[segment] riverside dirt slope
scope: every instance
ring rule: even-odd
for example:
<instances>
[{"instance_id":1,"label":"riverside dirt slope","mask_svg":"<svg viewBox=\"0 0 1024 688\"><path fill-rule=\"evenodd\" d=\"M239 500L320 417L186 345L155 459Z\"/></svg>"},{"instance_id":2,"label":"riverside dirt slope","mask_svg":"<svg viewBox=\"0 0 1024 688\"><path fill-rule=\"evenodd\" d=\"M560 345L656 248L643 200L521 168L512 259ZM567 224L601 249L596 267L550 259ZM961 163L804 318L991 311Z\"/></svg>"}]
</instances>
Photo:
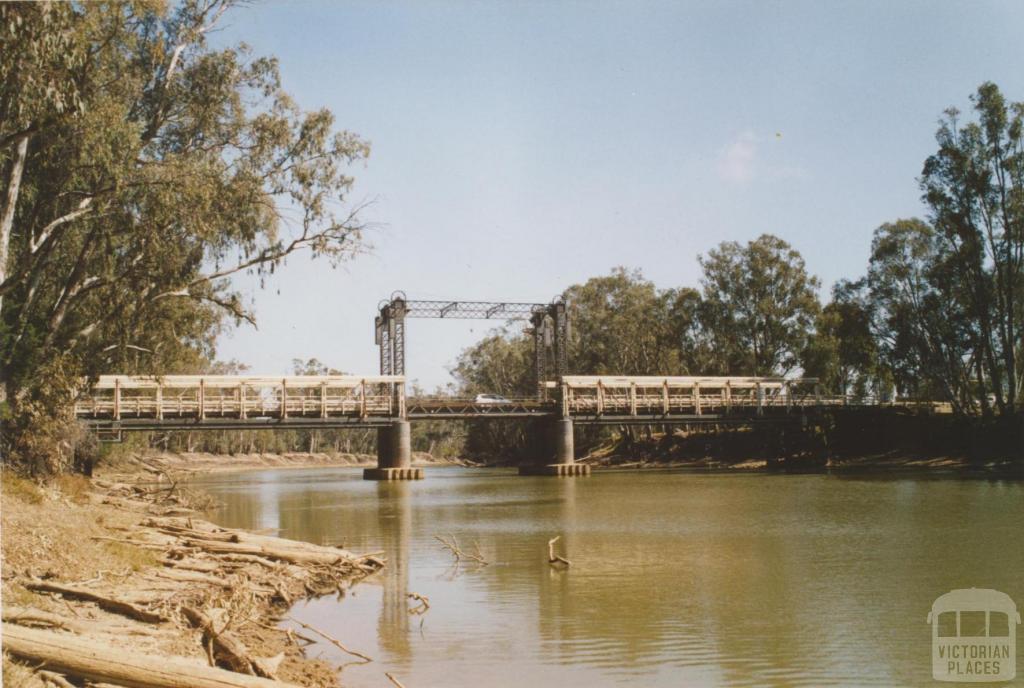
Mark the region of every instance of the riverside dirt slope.
<instances>
[{"instance_id":1,"label":"riverside dirt slope","mask_svg":"<svg viewBox=\"0 0 1024 688\"><path fill-rule=\"evenodd\" d=\"M386 565L381 554L359 556L343 550L217 527L192 508L197 498L174 485L142 486L65 476L52 487L41 487L4 471L2 495L2 595L4 628L9 630L3 658L3 686L70 685L64 679L118 684L117 671L128 671L121 661L157 659L176 685L199 685L197 674L219 666L216 680L224 685L270 685L337 686L338 669L322 661L305 658L303 648L314 640L310 631L281 630L277 626L294 601L311 596L339 593ZM16 636L42 633L55 646L85 644L111 656L101 670L115 672L107 677L77 673L53 658L45 662L15 644ZM143 673L141 680L158 680Z\"/></svg>"}]
</instances>

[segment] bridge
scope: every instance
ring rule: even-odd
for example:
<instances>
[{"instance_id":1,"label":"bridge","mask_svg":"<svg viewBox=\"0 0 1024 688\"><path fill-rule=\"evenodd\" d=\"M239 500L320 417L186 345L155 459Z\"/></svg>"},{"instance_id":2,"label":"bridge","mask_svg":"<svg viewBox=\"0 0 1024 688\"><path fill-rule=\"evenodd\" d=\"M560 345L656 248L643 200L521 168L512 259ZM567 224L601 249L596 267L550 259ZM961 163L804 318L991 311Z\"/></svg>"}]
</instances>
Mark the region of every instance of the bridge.
<instances>
[{"instance_id":1,"label":"bridge","mask_svg":"<svg viewBox=\"0 0 1024 688\"><path fill-rule=\"evenodd\" d=\"M489 401L460 398L407 398L404 376L232 376L216 375L147 377L101 376L75 404L75 417L93 429L110 432L176 430L376 428L378 432L378 469L368 469L367 477L421 477L422 471L409 467L411 452L409 421L529 418L544 419L555 432L554 463L524 468L524 472L584 474L589 467L574 464L574 425L722 422L729 423L785 420L800 410L847 403L841 399L823 397L815 378L604 376L562 376L560 380L543 382L541 398Z\"/></svg>"},{"instance_id":2,"label":"bridge","mask_svg":"<svg viewBox=\"0 0 1024 688\"><path fill-rule=\"evenodd\" d=\"M664 376L578 376L568 374L569 313L565 303L556 299L550 303L410 300L400 291L379 305L375 323L375 340L380 352L380 375L370 376L337 375L303 376L170 375L158 377L104 375L83 391L75 405L75 416L95 431L119 435L125 431L189 430L376 428L378 467L364 471L366 479L421 479L422 469L411 467L411 422L432 420L537 419L550 430L549 453L538 465L520 467L524 474L587 475L589 467L574 462L574 431L575 425L792 422L803 417L811 409L848 404L846 399L824 396L816 378ZM536 394L526 399L438 398L407 398L405 379L406 320L415 318L528 320L532 327Z\"/></svg>"}]
</instances>

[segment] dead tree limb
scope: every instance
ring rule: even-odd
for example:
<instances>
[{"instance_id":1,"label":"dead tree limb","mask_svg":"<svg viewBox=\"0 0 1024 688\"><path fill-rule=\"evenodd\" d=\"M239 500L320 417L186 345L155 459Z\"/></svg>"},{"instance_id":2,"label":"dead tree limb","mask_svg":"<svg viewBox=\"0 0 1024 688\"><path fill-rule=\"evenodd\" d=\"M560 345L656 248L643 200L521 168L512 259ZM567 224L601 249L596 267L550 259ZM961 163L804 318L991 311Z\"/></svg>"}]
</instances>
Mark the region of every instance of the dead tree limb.
<instances>
[{"instance_id":1,"label":"dead tree limb","mask_svg":"<svg viewBox=\"0 0 1024 688\"><path fill-rule=\"evenodd\" d=\"M417 601L419 604L408 609L408 613L412 615L421 615L430 609L429 597L413 592L407 593L407 598Z\"/></svg>"},{"instance_id":2,"label":"dead tree limb","mask_svg":"<svg viewBox=\"0 0 1024 688\"><path fill-rule=\"evenodd\" d=\"M435 535L434 538L441 543L444 548L451 552L457 563L465 559L473 561L484 567L490 563L480 554L478 544L475 551L471 553L466 552L461 549L454 535L449 534L449 539L447 540L440 536Z\"/></svg>"},{"instance_id":3,"label":"dead tree limb","mask_svg":"<svg viewBox=\"0 0 1024 688\"><path fill-rule=\"evenodd\" d=\"M218 631L210 617L198 609L187 606L182 606L181 611L191 624L201 630L208 648L208 652L220 665L237 672L269 678L275 678L272 672L261 662L257 658L251 657L245 645L232 634L223 629Z\"/></svg>"},{"instance_id":4,"label":"dead tree limb","mask_svg":"<svg viewBox=\"0 0 1024 688\"><path fill-rule=\"evenodd\" d=\"M296 619L288 615L288 619L308 630L318 635L348 654L361 658L366 662L371 662L374 660L371 657L350 649L338 640L324 632L310 625Z\"/></svg>"},{"instance_id":5,"label":"dead tree limb","mask_svg":"<svg viewBox=\"0 0 1024 688\"><path fill-rule=\"evenodd\" d=\"M559 556L554 553L554 545L561 537L557 536L548 541L549 564L553 565L560 563L567 567L571 566L571 562L563 557Z\"/></svg>"},{"instance_id":6,"label":"dead tree limb","mask_svg":"<svg viewBox=\"0 0 1024 688\"><path fill-rule=\"evenodd\" d=\"M25 587L33 591L54 593L67 597L93 602L106 611L122 615L140 621L148 623L159 623L167 620L161 615L141 608L130 603L101 595L91 590L41 581L31 581L25 583Z\"/></svg>"}]
</instances>

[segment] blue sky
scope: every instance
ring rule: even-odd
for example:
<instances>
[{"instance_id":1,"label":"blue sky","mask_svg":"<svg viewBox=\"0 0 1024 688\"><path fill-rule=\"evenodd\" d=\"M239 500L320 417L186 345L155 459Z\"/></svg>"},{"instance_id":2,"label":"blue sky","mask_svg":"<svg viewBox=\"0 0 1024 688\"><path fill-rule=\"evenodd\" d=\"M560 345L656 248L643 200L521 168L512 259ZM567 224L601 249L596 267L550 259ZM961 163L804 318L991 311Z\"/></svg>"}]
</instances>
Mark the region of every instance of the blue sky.
<instances>
[{"instance_id":1,"label":"blue sky","mask_svg":"<svg viewBox=\"0 0 1024 688\"><path fill-rule=\"evenodd\" d=\"M372 252L339 269L297 255L261 290L254 281L239 278L237 285L255 305L260 328L243 327L222 338L218 356L248 363L256 373L286 373L293 358L316 358L348 372L373 374L378 369L371 322L378 302L400 288L411 298L547 301L567 286L621 265L639 270L661 287L699 285L698 255L724 240L746 241L766 232L780 235L800 251L827 291L835 280L864 273L873 229L883 222L924 213L916 180L925 157L933 151L938 117L951 104L968 111L970 94L985 80L995 81L1009 98L1024 101L1024 2L765 2L258 2L227 14L215 43L248 42L256 55L277 55L286 88L304 108L329 107L340 125L373 143L369 161L354 168L356 200L371 200ZM448 381L447 366L494 323L418 321L409 323L407 373L429 388Z\"/></svg>"}]
</instances>

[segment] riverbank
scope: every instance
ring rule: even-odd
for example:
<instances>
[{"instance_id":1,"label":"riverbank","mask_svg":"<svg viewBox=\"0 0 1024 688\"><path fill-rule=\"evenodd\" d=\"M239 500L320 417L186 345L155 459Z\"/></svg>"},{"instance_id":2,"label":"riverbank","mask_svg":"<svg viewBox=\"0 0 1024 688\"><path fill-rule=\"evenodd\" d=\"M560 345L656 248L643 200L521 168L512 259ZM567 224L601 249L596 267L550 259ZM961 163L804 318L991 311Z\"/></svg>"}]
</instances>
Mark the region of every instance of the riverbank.
<instances>
[{"instance_id":1,"label":"riverbank","mask_svg":"<svg viewBox=\"0 0 1024 688\"><path fill-rule=\"evenodd\" d=\"M307 453L303 452L238 454L231 455L196 452L187 453L144 451L102 459L94 469L94 475L109 480L136 480L148 476L154 479L162 479L168 476L186 477L190 475L229 472L278 469L329 467L376 467L377 457L372 454L340 453ZM413 465L423 467L462 464L421 452L413 452Z\"/></svg>"},{"instance_id":2,"label":"riverbank","mask_svg":"<svg viewBox=\"0 0 1024 688\"><path fill-rule=\"evenodd\" d=\"M327 594L339 594L385 565L380 554L356 555L345 550L223 528L200 518L208 499L173 485L147 487L67 475L46 488L4 472L2 494L2 580L4 647L4 686L70 685L65 680L148 686L185 685L253 688L291 685L338 686L337 668L302 653L315 631L278 628L295 600Z\"/></svg>"},{"instance_id":3,"label":"riverbank","mask_svg":"<svg viewBox=\"0 0 1024 688\"><path fill-rule=\"evenodd\" d=\"M879 418L865 414L837 419L826 417L813 424L789 427L757 426L740 428L701 426L657 432L652 428L625 431L593 443L579 462L607 468L682 468L751 471L821 472L860 472L939 471L1020 476L1024 467L1024 448L1019 444L1016 427L980 428L953 417L908 416Z\"/></svg>"}]
</instances>

